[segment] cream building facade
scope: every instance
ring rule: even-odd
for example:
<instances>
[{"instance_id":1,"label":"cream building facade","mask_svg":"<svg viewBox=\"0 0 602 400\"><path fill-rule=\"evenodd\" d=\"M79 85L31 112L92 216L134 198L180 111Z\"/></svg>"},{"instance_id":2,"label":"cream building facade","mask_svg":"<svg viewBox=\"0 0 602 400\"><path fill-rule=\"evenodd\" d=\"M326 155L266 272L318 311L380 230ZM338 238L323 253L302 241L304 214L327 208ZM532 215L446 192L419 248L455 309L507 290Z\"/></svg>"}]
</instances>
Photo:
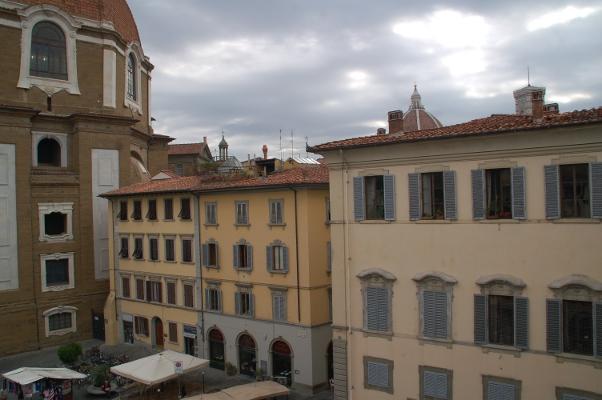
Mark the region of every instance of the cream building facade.
<instances>
[{"instance_id":1,"label":"cream building facade","mask_svg":"<svg viewBox=\"0 0 602 400\"><path fill-rule=\"evenodd\" d=\"M107 195L112 204L111 293L105 312L107 317L107 339L109 343L141 341L152 345L197 355L209 359L212 367L224 370L229 363L242 374L274 376L301 389L314 390L326 385L330 374L331 339L328 195L328 170L320 165L291 169L260 178L222 176L204 180L198 176L156 180L120 189ZM165 216L165 201L173 212ZM183 204L190 205L189 211L182 211Z\"/></svg>"},{"instance_id":2,"label":"cream building facade","mask_svg":"<svg viewBox=\"0 0 602 400\"><path fill-rule=\"evenodd\" d=\"M602 108L561 114L543 111L543 88L528 87L517 95L517 115L498 115L453 126L422 131L355 138L316 146L310 150L323 155L330 169L330 193L332 210L331 237L333 248L333 324L335 399L527 399L590 400L602 398L602 249ZM524 103L533 109L522 114Z\"/></svg>"}]
</instances>

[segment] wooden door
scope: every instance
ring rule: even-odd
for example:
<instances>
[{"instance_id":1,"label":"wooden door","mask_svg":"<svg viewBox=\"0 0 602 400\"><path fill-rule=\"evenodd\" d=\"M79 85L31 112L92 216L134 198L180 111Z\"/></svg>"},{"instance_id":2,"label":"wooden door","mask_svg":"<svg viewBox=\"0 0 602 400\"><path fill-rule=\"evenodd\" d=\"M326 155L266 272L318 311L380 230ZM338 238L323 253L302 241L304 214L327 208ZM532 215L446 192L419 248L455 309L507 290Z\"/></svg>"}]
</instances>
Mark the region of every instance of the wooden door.
<instances>
[{"instance_id":1,"label":"wooden door","mask_svg":"<svg viewBox=\"0 0 602 400\"><path fill-rule=\"evenodd\" d=\"M161 348L164 344L163 327L162 321L158 319L158 317L155 321L155 341L156 346L160 346Z\"/></svg>"}]
</instances>

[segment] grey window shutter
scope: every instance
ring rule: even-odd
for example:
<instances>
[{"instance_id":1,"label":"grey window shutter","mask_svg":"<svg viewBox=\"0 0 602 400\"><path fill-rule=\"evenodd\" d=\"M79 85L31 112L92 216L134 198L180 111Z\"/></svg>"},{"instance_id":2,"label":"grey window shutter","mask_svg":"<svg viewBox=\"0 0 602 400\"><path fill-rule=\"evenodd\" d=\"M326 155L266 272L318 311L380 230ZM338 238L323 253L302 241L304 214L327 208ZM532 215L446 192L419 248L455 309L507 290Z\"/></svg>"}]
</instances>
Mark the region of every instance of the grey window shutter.
<instances>
[{"instance_id":1,"label":"grey window shutter","mask_svg":"<svg viewBox=\"0 0 602 400\"><path fill-rule=\"evenodd\" d=\"M365 311L366 317L366 329L374 331L380 331L384 332L389 331L389 316L388 291L386 288L378 287L366 287L366 307Z\"/></svg>"},{"instance_id":2,"label":"grey window shutter","mask_svg":"<svg viewBox=\"0 0 602 400\"><path fill-rule=\"evenodd\" d=\"M594 337L596 349L595 350L596 357L602 357L602 303L594 303Z\"/></svg>"},{"instance_id":3,"label":"grey window shutter","mask_svg":"<svg viewBox=\"0 0 602 400\"><path fill-rule=\"evenodd\" d=\"M561 352L561 309L562 301L559 299L546 299L546 337L547 351L553 353L557 353Z\"/></svg>"},{"instance_id":4,"label":"grey window shutter","mask_svg":"<svg viewBox=\"0 0 602 400\"><path fill-rule=\"evenodd\" d=\"M274 320L278 320L279 318L279 313L278 306L279 308L278 299L278 295L273 295L272 298L272 302L273 318Z\"/></svg>"},{"instance_id":5,"label":"grey window shutter","mask_svg":"<svg viewBox=\"0 0 602 400\"><path fill-rule=\"evenodd\" d=\"M254 317L255 313L255 307L254 294L249 294L250 310L250 316L253 317Z\"/></svg>"},{"instance_id":6,"label":"grey window shutter","mask_svg":"<svg viewBox=\"0 0 602 400\"><path fill-rule=\"evenodd\" d=\"M408 176L409 203L409 218L413 221L421 219L420 182L420 173L410 173Z\"/></svg>"},{"instance_id":7,"label":"grey window shutter","mask_svg":"<svg viewBox=\"0 0 602 400\"><path fill-rule=\"evenodd\" d=\"M284 270L284 272L288 272L289 270L289 253L287 245L282 247L283 251L283 260L284 266L283 264Z\"/></svg>"},{"instance_id":8,"label":"grey window shutter","mask_svg":"<svg viewBox=\"0 0 602 400\"><path fill-rule=\"evenodd\" d=\"M210 297L209 288L205 288L205 309L207 310L211 308L209 302L210 304Z\"/></svg>"},{"instance_id":9,"label":"grey window shutter","mask_svg":"<svg viewBox=\"0 0 602 400\"><path fill-rule=\"evenodd\" d=\"M526 196L525 175L526 175L524 167L517 167L511 169L512 181L512 214L514 219L526 219Z\"/></svg>"},{"instance_id":10,"label":"grey window shutter","mask_svg":"<svg viewBox=\"0 0 602 400\"><path fill-rule=\"evenodd\" d=\"M353 187L354 209L354 217L356 221L364 220L365 218L364 188L364 177L353 177Z\"/></svg>"},{"instance_id":11,"label":"grey window shutter","mask_svg":"<svg viewBox=\"0 0 602 400\"><path fill-rule=\"evenodd\" d=\"M424 371L423 376L423 392L424 396L435 399L448 399L448 379L447 374L439 372L429 371Z\"/></svg>"},{"instance_id":12,"label":"grey window shutter","mask_svg":"<svg viewBox=\"0 0 602 400\"><path fill-rule=\"evenodd\" d=\"M327 244L327 271L332 271L332 246L331 241L328 241Z\"/></svg>"},{"instance_id":13,"label":"grey window shutter","mask_svg":"<svg viewBox=\"0 0 602 400\"><path fill-rule=\"evenodd\" d=\"M234 268L238 268L239 266L239 262L238 245L234 244L236 245L233 245L233 266Z\"/></svg>"},{"instance_id":14,"label":"grey window shutter","mask_svg":"<svg viewBox=\"0 0 602 400\"><path fill-rule=\"evenodd\" d=\"M272 246L266 246L266 266L268 271L272 271L273 269L273 263L272 250L273 252Z\"/></svg>"},{"instance_id":15,"label":"grey window shutter","mask_svg":"<svg viewBox=\"0 0 602 400\"><path fill-rule=\"evenodd\" d=\"M240 315L241 313L241 294L240 292L236 292L235 295L235 310L237 315Z\"/></svg>"},{"instance_id":16,"label":"grey window shutter","mask_svg":"<svg viewBox=\"0 0 602 400\"><path fill-rule=\"evenodd\" d=\"M446 292L430 291L425 290L423 293L422 317L423 325L423 336L429 338L448 339L448 296Z\"/></svg>"},{"instance_id":17,"label":"grey window shutter","mask_svg":"<svg viewBox=\"0 0 602 400\"><path fill-rule=\"evenodd\" d=\"M456 176L455 171L444 171L443 174L444 198L445 219L452 220L457 220L457 204L456 181Z\"/></svg>"},{"instance_id":18,"label":"grey window shutter","mask_svg":"<svg viewBox=\"0 0 602 400\"><path fill-rule=\"evenodd\" d=\"M253 249L251 245L247 245L247 263L248 269L252 270L253 268Z\"/></svg>"},{"instance_id":19,"label":"grey window shutter","mask_svg":"<svg viewBox=\"0 0 602 400\"><path fill-rule=\"evenodd\" d=\"M367 361L366 363L367 371L367 383L370 385L379 387L388 388L389 386L389 376L388 365L384 363L374 362Z\"/></svg>"},{"instance_id":20,"label":"grey window shutter","mask_svg":"<svg viewBox=\"0 0 602 400\"><path fill-rule=\"evenodd\" d=\"M220 312L222 311L222 291L219 289L217 289L217 295L218 303L217 307Z\"/></svg>"},{"instance_id":21,"label":"grey window shutter","mask_svg":"<svg viewBox=\"0 0 602 400\"><path fill-rule=\"evenodd\" d=\"M395 220L396 216L395 209L395 175L383 175L384 199L384 219L390 221Z\"/></svg>"},{"instance_id":22,"label":"grey window shutter","mask_svg":"<svg viewBox=\"0 0 602 400\"><path fill-rule=\"evenodd\" d=\"M220 258L219 247L218 243L215 243L216 261L216 267L219 267L220 263Z\"/></svg>"},{"instance_id":23,"label":"grey window shutter","mask_svg":"<svg viewBox=\"0 0 602 400\"><path fill-rule=\"evenodd\" d=\"M487 298L485 295L475 294L474 297L474 342L477 344L487 344Z\"/></svg>"},{"instance_id":24,"label":"grey window shutter","mask_svg":"<svg viewBox=\"0 0 602 400\"><path fill-rule=\"evenodd\" d=\"M204 266L208 266L209 262L209 248L208 244L203 244L202 247L202 265Z\"/></svg>"},{"instance_id":25,"label":"grey window shutter","mask_svg":"<svg viewBox=\"0 0 602 400\"><path fill-rule=\"evenodd\" d=\"M528 298L522 297L515 297L514 301L515 317L514 315L515 337L515 346L520 349L529 349L529 307Z\"/></svg>"},{"instance_id":26,"label":"grey window shutter","mask_svg":"<svg viewBox=\"0 0 602 400\"><path fill-rule=\"evenodd\" d=\"M547 219L556 219L560 218L559 181L559 170L557 165L544 166L544 176L545 198L545 211Z\"/></svg>"},{"instance_id":27,"label":"grey window shutter","mask_svg":"<svg viewBox=\"0 0 602 400\"><path fill-rule=\"evenodd\" d=\"M510 384L506 383L493 381L489 381L487 388L487 400L516 400L516 389L515 385Z\"/></svg>"},{"instance_id":28,"label":"grey window shutter","mask_svg":"<svg viewBox=\"0 0 602 400\"><path fill-rule=\"evenodd\" d=\"M591 214L592 218L602 218L602 162L590 163L591 201Z\"/></svg>"},{"instance_id":29,"label":"grey window shutter","mask_svg":"<svg viewBox=\"0 0 602 400\"><path fill-rule=\"evenodd\" d=\"M485 172L483 169L471 170L472 195L473 215L473 219L478 220L485 219Z\"/></svg>"}]
</instances>

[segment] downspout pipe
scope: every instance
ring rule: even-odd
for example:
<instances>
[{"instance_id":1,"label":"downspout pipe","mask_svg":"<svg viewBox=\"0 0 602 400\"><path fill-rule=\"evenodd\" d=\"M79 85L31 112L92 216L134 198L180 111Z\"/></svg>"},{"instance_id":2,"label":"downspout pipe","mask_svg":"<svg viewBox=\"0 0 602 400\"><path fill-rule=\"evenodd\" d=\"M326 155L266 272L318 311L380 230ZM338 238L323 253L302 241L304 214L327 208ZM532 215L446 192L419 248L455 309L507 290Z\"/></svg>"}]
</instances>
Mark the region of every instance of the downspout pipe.
<instances>
[{"instance_id":1,"label":"downspout pipe","mask_svg":"<svg viewBox=\"0 0 602 400\"><path fill-rule=\"evenodd\" d=\"M292 186L288 188L294 192L294 211L295 233L295 245L296 267L296 279L297 301L297 315L298 323L301 324L301 310L300 287L300 270L299 243L298 220L297 197L298 191Z\"/></svg>"},{"instance_id":2,"label":"downspout pipe","mask_svg":"<svg viewBox=\"0 0 602 400\"><path fill-rule=\"evenodd\" d=\"M200 193L193 193L194 214L194 234L195 266L195 273L197 292L197 298L199 301L200 309L198 313L199 319L197 322L200 327L201 332L199 337L201 344L201 351L199 351L199 343L197 343L197 353L203 358L205 358L205 341L204 306L203 272L201 262L201 237L200 228L201 224L200 217L201 214L200 209Z\"/></svg>"},{"instance_id":3,"label":"downspout pipe","mask_svg":"<svg viewBox=\"0 0 602 400\"><path fill-rule=\"evenodd\" d=\"M343 192L343 207L344 233L343 237L344 243L344 257L343 261L344 265L345 291L344 295L345 299L345 324L347 333L346 341L349 345L352 333L351 325L350 292L349 261L350 257L349 250L349 216L348 203L349 175L348 166L345 160L343 149L339 149L340 160L343 167L343 174L341 175ZM352 364L348 361L352 359L351 346L347 345L347 376L352 377ZM346 391L347 391L348 399L353 399L353 393L348 378Z\"/></svg>"}]
</instances>

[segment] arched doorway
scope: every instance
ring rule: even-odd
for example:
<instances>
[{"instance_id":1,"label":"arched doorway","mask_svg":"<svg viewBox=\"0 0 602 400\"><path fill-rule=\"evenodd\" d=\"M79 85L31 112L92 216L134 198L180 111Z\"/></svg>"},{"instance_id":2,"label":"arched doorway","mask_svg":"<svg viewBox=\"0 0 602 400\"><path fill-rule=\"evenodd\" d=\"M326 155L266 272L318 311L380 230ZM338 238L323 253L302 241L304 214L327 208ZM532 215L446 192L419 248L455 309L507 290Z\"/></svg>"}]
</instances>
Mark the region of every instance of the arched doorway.
<instances>
[{"instance_id":1,"label":"arched doorway","mask_svg":"<svg viewBox=\"0 0 602 400\"><path fill-rule=\"evenodd\" d=\"M286 384L290 386L292 382L292 352L288 344L281 340L276 340L278 341L273 342L271 352L272 350L272 374L275 378L280 377L286 378Z\"/></svg>"},{"instance_id":2,"label":"arched doorway","mask_svg":"<svg viewBox=\"0 0 602 400\"><path fill-rule=\"evenodd\" d=\"M218 328L214 328L209 331L209 353L210 367L222 370L224 370L225 364L224 339L222 332Z\"/></svg>"},{"instance_id":3,"label":"arched doorway","mask_svg":"<svg viewBox=\"0 0 602 400\"><path fill-rule=\"evenodd\" d=\"M163 347L164 343L163 325L161 319L155 316L152 320L152 327L153 331L152 340L152 345L158 347Z\"/></svg>"},{"instance_id":4,"label":"arched doorway","mask_svg":"<svg viewBox=\"0 0 602 400\"><path fill-rule=\"evenodd\" d=\"M256 345L254 340L249 334L243 334L239 336L238 342L239 362L239 369L240 373L246 375L250 376L255 377L257 360L256 359Z\"/></svg>"},{"instance_id":5,"label":"arched doorway","mask_svg":"<svg viewBox=\"0 0 602 400\"><path fill-rule=\"evenodd\" d=\"M333 347L332 340L328 345L326 354L327 356L327 367L328 379L329 381L334 378L333 363Z\"/></svg>"}]
</instances>

